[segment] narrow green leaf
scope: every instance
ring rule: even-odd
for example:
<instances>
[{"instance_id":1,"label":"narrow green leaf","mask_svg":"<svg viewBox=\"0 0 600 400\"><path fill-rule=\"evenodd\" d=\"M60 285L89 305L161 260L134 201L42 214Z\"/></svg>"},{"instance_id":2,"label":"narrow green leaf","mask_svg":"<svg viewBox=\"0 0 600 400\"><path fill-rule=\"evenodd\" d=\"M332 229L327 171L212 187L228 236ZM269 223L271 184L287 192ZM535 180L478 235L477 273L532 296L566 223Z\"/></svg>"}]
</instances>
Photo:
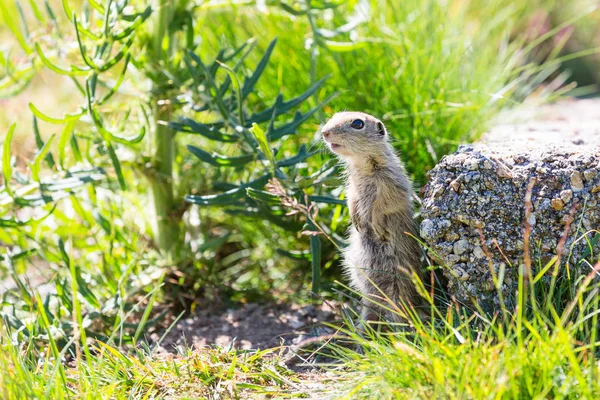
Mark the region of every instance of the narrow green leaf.
<instances>
[{"instance_id":1,"label":"narrow green leaf","mask_svg":"<svg viewBox=\"0 0 600 400\"><path fill-rule=\"evenodd\" d=\"M191 145L186 146L190 152L195 156L201 160L214 166L220 167L223 166L241 166L246 164L254 160L255 156L252 154L236 157L226 157L216 153L210 154L199 148Z\"/></svg>"},{"instance_id":2,"label":"narrow green leaf","mask_svg":"<svg viewBox=\"0 0 600 400\"><path fill-rule=\"evenodd\" d=\"M539 272L538 272L533 280L533 284L536 284L546 273L557 261L558 260L558 256L553 256Z\"/></svg>"},{"instance_id":3,"label":"narrow green leaf","mask_svg":"<svg viewBox=\"0 0 600 400\"><path fill-rule=\"evenodd\" d=\"M37 147L40 151L44 145L44 143L41 137L37 120L37 119L34 115L33 120L33 129ZM55 167L55 162L53 157L51 153L48 153L45 158L45 160L48 165L51 169Z\"/></svg>"},{"instance_id":4,"label":"narrow green leaf","mask_svg":"<svg viewBox=\"0 0 600 400\"><path fill-rule=\"evenodd\" d=\"M50 348L55 360L61 360L59 349L53 337L52 332L50 328L51 324L45 311L45 308L41 299L40 295L36 291L35 298L37 306L37 309L40 315L39 321L41 326L47 333L50 344ZM62 384L66 386L67 382L62 363L58 362L58 371L61 378Z\"/></svg>"},{"instance_id":5,"label":"narrow green leaf","mask_svg":"<svg viewBox=\"0 0 600 400\"><path fill-rule=\"evenodd\" d=\"M321 102L316 106L307 112L303 114L298 110L295 114L293 120L279 127L272 130L269 134L269 140L278 140L284 136L296 133L297 129L313 115L326 104L334 98L337 97L338 93L334 93Z\"/></svg>"},{"instance_id":6,"label":"narrow green leaf","mask_svg":"<svg viewBox=\"0 0 600 400\"><path fill-rule=\"evenodd\" d=\"M29 107L33 114L38 118L46 122L54 124L64 124L69 122L73 122L79 120L85 113L85 111L75 114L65 114L63 118L56 118L50 117L44 114L38 109L36 108L34 104L30 102Z\"/></svg>"},{"instance_id":7,"label":"narrow green leaf","mask_svg":"<svg viewBox=\"0 0 600 400\"><path fill-rule=\"evenodd\" d=\"M71 76L70 78L73 83L79 92L84 96L86 95L85 89L82 86L79 82L76 77Z\"/></svg>"},{"instance_id":8,"label":"narrow green leaf","mask_svg":"<svg viewBox=\"0 0 600 400\"><path fill-rule=\"evenodd\" d=\"M68 267L70 263L70 259L65 247L64 241L63 240L59 238L58 242L58 246L61 258L64 263L65 263Z\"/></svg>"},{"instance_id":9,"label":"narrow green leaf","mask_svg":"<svg viewBox=\"0 0 600 400\"><path fill-rule=\"evenodd\" d=\"M94 211L94 218L97 223L103 230L106 234L107 235L111 235L113 234L112 229L112 225L108 219L102 215L99 211L95 210Z\"/></svg>"},{"instance_id":10,"label":"narrow green leaf","mask_svg":"<svg viewBox=\"0 0 600 400\"><path fill-rule=\"evenodd\" d=\"M319 235L311 235L310 238L311 258L312 274L312 292L317 293L319 292L320 280L321 256L321 241Z\"/></svg>"},{"instance_id":11,"label":"narrow green leaf","mask_svg":"<svg viewBox=\"0 0 600 400\"><path fill-rule=\"evenodd\" d=\"M2 170L4 181L5 186L8 193L12 198L14 194L11 188L10 183L12 176L11 153L11 146L12 140L16 126L16 123L13 123L10 127L6 137L4 141L3 148L2 166Z\"/></svg>"},{"instance_id":12,"label":"narrow green leaf","mask_svg":"<svg viewBox=\"0 0 600 400\"><path fill-rule=\"evenodd\" d=\"M6 99L14 97L18 95L24 91L29 85L36 74L36 71L32 68L25 68L24 70L18 71L13 74L6 77L0 80L0 99Z\"/></svg>"},{"instance_id":13,"label":"narrow green leaf","mask_svg":"<svg viewBox=\"0 0 600 400\"><path fill-rule=\"evenodd\" d=\"M246 188L252 187L253 188L262 188L268 181L271 177L271 173L260 177L250 182L243 184L236 188L220 194L202 196L190 195L186 196L185 200L190 203L206 206L217 205L225 205L234 203L246 194Z\"/></svg>"},{"instance_id":14,"label":"narrow green leaf","mask_svg":"<svg viewBox=\"0 0 600 400\"><path fill-rule=\"evenodd\" d=\"M94 294L89 288L88 284L83 279L79 273L76 274L77 285L78 291L88 303L91 306L96 309L100 309L101 305L97 298Z\"/></svg>"},{"instance_id":15,"label":"narrow green leaf","mask_svg":"<svg viewBox=\"0 0 600 400\"><path fill-rule=\"evenodd\" d=\"M42 206L51 203L55 202L63 198L70 196L70 193L66 192L60 192L51 194L29 195L19 197L14 199L14 203L22 207L33 207ZM5 202L0 201L0 205L5 205Z\"/></svg>"},{"instance_id":16,"label":"narrow green leaf","mask_svg":"<svg viewBox=\"0 0 600 400\"><path fill-rule=\"evenodd\" d=\"M196 82L199 78L197 72L191 65L190 59L195 61L196 63L202 70L206 79L204 83L208 83L208 86L213 90L209 92L213 101L216 105L224 119L229 119L229 110L225 104L224 101L214 80L214 73L204 64L199 56L191 51L189 51L184 59L191 73L195 74ZM215 69L220 65L216 61L213 65Z\"/></svg>"},{"instance_id":17,"label":"narrow green leaf","mask_svg":"<svg viewBox=\"0 0 600 400\"><path fill-rule=\"evenodd\" d=\"M104 140L108 143L115 142L128 145L139 143L144 137L146 132L145 127L142 127L139 134L133 136L127 137L116 135L107 130L103 125L99 113L94 109L92 101L93 101L93 92L90 80L86 81L86 87L88 108L88 112L98 131Z\"/></svg>"},{"instance_id":18,"label":"narrow green leaf","mask_svg":"<svg viewBox=\"0 0 600 400\"><path fill-rule=\"evenodd\" d=\"M118 41L123 39L131 35L152 13L152 9L149 5L142 13L138 14L136 18L130 26L126 28L121 32L117 34L112 35L113 40Z\"/></svg>"},{"instance_id":19,"label":"narrow green leaf","mask_svg":"<svg viewBox=\"0 0 600 400\"><path fill-rule=\"evenodd\" d=\"M88 359L91 357L88 346L85 327L83 325L83 314L77 293L81 294L90 304L94 303L99 305L97 300L87 288L86 284L81 278L80 273L76 267L71 255L66 253L62 240L59 240L59 247L64 260L70 272L71 278L71 286L73 309L72 313L77 323L78 332L80 336L85 355Z\"/></svg>"},{"instance_id":20,"label":"narrow green leaf","mask_svg":"<svg viewBox=\"0 0 600 400\"><path fill-rule=\"evenodd\" d=\"M310 251L288 251L283 249L277 248L276 252L284 256L292 259L298 261L307 261L311 260L311 255Z\"/></svg>"},{"instance_id":21,"label":"narrow green leaf","mask_svg":"<svg viewBox=\"0 0 600 400\"><path fill-rule=\"evenodd\" d=\"M346 205L346 202L343 200L338 198L327 196L319 196L313 195L315 196L308 196L308 199L312 202L329 204L340 205Z\"/></svg>"},{"instance_id":22,"label":"narrow green leaf","mask_svg":"<svg viewBox=\"0 0 600 400\"><path fill-rule=\"evenodd\" d=\"M266 133L256 124L254 123L250 129L258 143L261 150L265 156L270 162L273 173L274 175L276 166L275 165L274 156L271 148L268 141Z\"/></svg>"},{"instance_id":23,"label":"narrow green leaf","mask_svg":"<svg viewBox=\"0 0 600 400\"><path fill-rule=\"evenodd\" d=\"M229 215L237 216L242 216L254 218L261 220L265 220L289 232L296 234L302 227L302 225L285 216L282 211L268 208L266 205L258 208L254 207L247 207L246 205L242 205L243 208L234 209L234 208L224 210Z\"/></svg>"},{"instance_id":24,"label":"narrow green leaf","mask_svg":"<svg viewBox=\"0 0 600 400\"><path fill-rule=\"evenodd\" d=\"M111 224L110 221L99 212L95 210L93 213L95 221L100 225L107 235L113 236L118 241L122 243L127 243L128 241L123 235L116 225Z\"/></svg>"},{"instance_id":25,"label":"narrow green leaf","mask_svg":"<svg viewBox=\"0 0 600 400\"><path fill-rule=\"evenodd\" d=\"M110 32L114 27L116 21L113 17L111 20L112 13L111 15L111 9L113 2L113 0L107 0L106 5L106 11L104 17L104 22L103 27L104 37L109 37L110 33Z\"/></svg>"},{"instance_id":26,"label":"narrow green leaf","mask_svg":"<svg viewBox=\"0 0 600 400\"><path fill-rule=\"evenodd\" d=\"M29 0L29 3L34 15L38 22L42 22L42 24L45 20L44 16L43 15L37 5L36 1L34 0Z\"/></svg>"},{"instance_id":27,"label":"narrow green leaf","mask_svg":"<svg viewBox=\"0 0 600 400\"><path fill-rule=\"evenodd\" d=\"M53 134L38 152L34 158L33 162L30 165L33 180L40 183L39 171L40 173L40 166L41 162L47 155L50 149L50 147L55 136Z\"/></svg>"},{"instance_id":28,"label":"narrow green leaf","mask_svg":"<svg viewBox=\"0 0 600 400\"><path fill-rule=\"evenodd\" d=\"M228 54L224 54L222 58L219 59L223 62L227 62L231 60L243 52L244 52L240 58L243 61L247 57L254 47L255 47L256 43L255 39L251 38L245 42L240 46L232 51ZM239 65L236 62L236 67ZM238 68L233 68L235 70Z\"/></svg>"},{"instance_id":29,"label":"narrow green leaf","mask_svg":"<svg viewBox=\"0 0 600 400\"><path fill-rule=\"evenodd\" d=\"M46 8L46 12L52 21L55 26L57 26L57 19L48 1L49 0L44 0L45 8ZM35 0L31 0L29 1L35 2ZM60 33L58 33L59 38L60 37Z\"/></svg>"},{"instance_id":30,"label":"narrow green leaf","mask_svg":"<svg viewBox=\"0 0 600 400\"><path fill-rule=\"evenodd\" d=\"M62 0L63 9L68 19L71 20L74 14L68 2L68 0Z\"/></svg>"},{"instance_id":31,"label":"narrow green leaf","mask_svg":"<svg viewBox=\"0 0 600 400\"><path fill-rule=\"evenodd\" d=\"M219 131L212 126L200 123L188 118L181 118L179 122L168 122L167 126L176 131L194 134L199 134L211 140L230 143L238 141L239 137L236 135L225 134Z\"/></svg>"},{"instance_id":32,"label":"narrow green leaf","mask_svg":"<svg viewBox=\"0 0 600 400\"><path fill-rule=\"evenodd\" d=\"M70 138L70 145L74 156L76 161L80 163L84 161L83 160L75 134L73 133Z\"/></svg>"},{"instance_id":33,"label":"narrow green leaf","mask_svg":"<svg viewBox=\"0 0 600 400\"><path fill-rule=\"evenodd\" d=\"M66 168L65 167L64 163L65 161L65 154L67 146L67 142L70 140L73 133L74 125L74 121L70 121L65 124L64 128L61 133L59 143L59 162L62 169Z\"/></svg>"},{"instance_id":34,"label":"narrow green leaf","mask_svg":"<svg viewBox=\"0 0 600 400\"><path fill-rule=\"evenodd\" d=\"M111 59L100 68L99 67L99 71L104 72L109 70L118 63L120 62L123 57L127 54L129 49L133 43L134 39L132 36L123 46L119 51L118 53L111 57Z\"/></svg>"},{"instance_id":35,"label":"narrow green leaf","mask_svg":"<svg viewBox=\"0 0 600 400\"><path fill-rule=\"evenodd\" d=\"M252 188L246 188L246 192L249 197L257 201L264 203L268 205L281 205L281 198L274 194L265 191Z\"/></svg>"},{"instance_id":36,"label":"narrow green leaf","mask_svg":"<svg viewBox=\"0 0 600 400\"><path fill-rule=\"evenodd\" d=\"M589 240L586 234L586 239L587 245L583 251L580 259L587 259L590 255L598 243L600 239L600 233L596 232L592 238L590 239Z\"/></svg>"},{"instance_id":37,"label":"narrow green leaf","mask_svg":"<svg viewBox=\"0 0 600 400\"><path fill-rule=\"evenodd\" d=\"M18 253L10 255L10 259L13 261L18 261L18 260L26 258L38 252L37 251L36 249L28 249Z\"/></svg>"},{"instance_id":38,"label":"narrow green leaf","mask_svg":"<svg viewBox=\"0 0 600 400\"><path fill-rule=\"evenodd\" d=\"M241 126L245 125L244 117L243 104L243 100L241 86L238 78L235 72L229 67L225 64L218 61L215 61L225 70L233 83L236 91L238 108L238 114Z\"/></svg>"},{"instance_id":39,"label":"narrow green leaf","mask_svg":"<svg viewBox=\"0 0 600 400\"><path fill-rule=\"evenodd\" d=\"M279 115L286 113L299 105L312 96L322 85L328 77L324 77L318 81L305 92L298 96L288 101L282 102L278 98L273 106L267 109L252 115L248 120L247 123L258 123L268 121L272 116L275 108L277 110L276 114Z\"/></svg>"},{"instance_id":40,"label":"narrow green leaf","mask_svg":"<svg viewBox=\"0 0 600 400\"><path fill-rule=\"evenodd\" d=\"M43 52L39 43L35 43L34 47L37 54L40 58L42 62L46 67L55 72L62 75L72 76L83 75L87 75L91 69L86 69L74 66L70 66L71 70L66 70L55 65L47 58Z\"/></svg>"},{"instance_id":41,"label":"narrow green leaf","mask_svg":"<svg viewBox=\"0 0 600 400\"><path fill-rule=\"evenodd\" d=\"M103 6L95 0L88 0L88 3L97 11L101 14L103 15L105 14L105 10Z\"/></svg>"},{"instance_id":42,"label":"narrow green leaf","mask_svg":"<svg viewBox=\"0 0 600 400\"><path fill-rule=\"evenodd\" d=\"M294 166L304 161L318 152L306 152L306 145L303 144L299 150L298 154L294 156L276 162L277 167L283 167Z\"/></svg>"},{"instance_id":43,"label":"narrow green leaf","mask_svg":"<svg viewBox=\"0 0 600 400\"><path fill-rule=\"evenodd\" d=\"M311 10L307 9L297 9L283 2L280 2L279 5L283 10L290 14L295 16L299 16L306 15Z\"/></svg>"},{"instance_id":44,"label":"narrow green leaf","mask_svg":"<svg viewBox=\"0 0 600 400\"><path fill-rule=\"evenodd\" d=\"M0 218L0 228L16 228L24 225L21 221L17 221L13 219L10 219Z\"/></svg>"},{"instance_id":45,"label":"narrow green leaf","mask_svg":"<svg viewBox=\"0 0 600 400\"><path fill-rule=\"evenodd\" d=\"M156 284L152 294L147 305L134 335L133 340L134 345L136 344L138 339L143 331L146 324L148 320L157 296L159 292L159 288L161 287L163 279L164 279L164 274Z\"/></svg>"},{"instance_id":46,"label":"narrow green leaf","mask_svg":"<svg viewBox=\"0 0 600 400\"><path fill-rule=\"evenodd\" d=\"M92 59L88 56L86 47L83 43L81 38L80 31L78 22L75 14L74 13L72 18L74 29L75 27L76 36L80 52L82 58L85 63L90 69L97 70L99 69Z\"/></svg>"},{"instance_id":47,"label":"narrow green leaf","mask_svg":"<svg viewBox=\"0 0 600 400\"><path fill-rule=\"evenodd\" d=\"M225 51L224 49L220 49L215 58L215 59L212 64L208 67L207 71L210 77L213 81L218 70L218 68L222 66L222 62L220 61L223 57Z\"/></svg>"},{"instance_id":48,"label":"narrow green leaf","mask_svg":"<svg viewBox=\"0 0 600 400\"><path fill-rule=\"evenodd\" d=\"M124 62L123 70L117 79L117 80L111 89L104 95L102 99L97 102L96 103L96 104L101 105L103 104L113 96L119 89L125 77L129 63L130 59L130 54L128 54Z\"/></svg>"},{"instance_id":49,"label":"narrow green leaf","mask_svg":"<svg viewBox=\"0 0 600 400\"><path fill-rule=\"evenodd\" d=\"M127 186L123 175L121 167L120 162L114 150L114 149L110 143L106 144L109 155L110 158L114 168L117 175L118 181L122 190L126 190Z\"/></svg>"},{"instance_id":50,"label":"narrow green leaf","mask_svg":"<svg viewBox=\"0 0 600 400\"><path fill-rule=\"evenodd\" d=\"M242 97L245 99L254 89L254 87L265 69L268 63L272 53L278 39L274 39L269 45L268 47L251 76L245 80L242 90Z\"/></svg>"},{"instance_id":51,"label":"narrow green leaf","mask_svg":"<svg viewBox=\"0 0 600 400\"><path fill-rule=\"evenodd\" d=\"M28 28L26 19L19 1L16 1L15 4L19 14L21 20L21 24L24 30L26 38L29 39L30 34Z\"/></svg>"},{"instance_id":52,"label":"narrow green leaf","mask_svg":"<svg viewBox=\"0 0 600 400\"><path fill-rule=\"evenodd\" d=\"M0 1L0 14L2 14L4 20L6 25L15 37L20 46L27 55L31 54L33 51L31 47L17 26L13 17L7 7L6 1Z\"/></svg>"}]
</instances>

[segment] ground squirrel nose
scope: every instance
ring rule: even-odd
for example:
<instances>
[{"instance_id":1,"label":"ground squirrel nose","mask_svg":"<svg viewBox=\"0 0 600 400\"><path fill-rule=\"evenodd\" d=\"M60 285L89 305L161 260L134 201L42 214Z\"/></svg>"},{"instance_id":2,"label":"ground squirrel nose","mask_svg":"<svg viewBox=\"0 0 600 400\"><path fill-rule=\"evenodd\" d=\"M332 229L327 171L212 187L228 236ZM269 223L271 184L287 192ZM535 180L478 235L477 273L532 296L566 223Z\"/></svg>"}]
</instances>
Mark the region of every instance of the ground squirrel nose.
<instances>
[{"instance_id":1,"label":"ground squirrel nose","mask_svg":"<svg viewBox=\"0 0 600 400\"><path fill-rule=\"evenodd\" d=\"M328 138L328 137L330 133L329 131L322 131L322 134L324 138Z\"/></svg>"}]
</instances>

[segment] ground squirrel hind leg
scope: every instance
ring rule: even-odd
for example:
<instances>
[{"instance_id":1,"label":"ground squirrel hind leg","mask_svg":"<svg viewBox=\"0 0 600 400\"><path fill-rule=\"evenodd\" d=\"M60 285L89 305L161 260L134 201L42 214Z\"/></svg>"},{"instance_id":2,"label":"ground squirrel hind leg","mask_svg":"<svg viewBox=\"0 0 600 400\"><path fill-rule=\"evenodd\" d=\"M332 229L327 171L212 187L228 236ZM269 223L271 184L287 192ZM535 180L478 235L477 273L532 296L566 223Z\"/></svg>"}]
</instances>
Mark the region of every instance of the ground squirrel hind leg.
<instances>
[{"instance_id":1,"label":"ground squirrel hind leg","mask_svg":"<svg viewBox=\"0 0 600 400\"><path fill-rule=\"evenodd\" d=\"M357 326L359 332L363 333L367 331L367 326L374 330L378 330L379 322L383 321L382 315L380 311L376 305L367 299L363 297L362 301L361 299L360 319Z\"/></svg>"}]
</instances>

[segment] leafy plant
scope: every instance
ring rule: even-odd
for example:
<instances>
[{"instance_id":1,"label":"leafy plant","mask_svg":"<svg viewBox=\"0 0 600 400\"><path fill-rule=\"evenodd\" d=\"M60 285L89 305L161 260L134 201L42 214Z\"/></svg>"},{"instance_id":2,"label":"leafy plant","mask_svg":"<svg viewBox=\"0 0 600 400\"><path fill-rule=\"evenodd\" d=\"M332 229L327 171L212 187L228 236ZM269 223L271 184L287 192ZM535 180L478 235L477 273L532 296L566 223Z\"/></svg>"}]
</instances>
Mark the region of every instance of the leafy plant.
<instances>
[{"instance_id":1,"label":"leafy plant","mask_svg":"<svg viewBox=\"0 0 600 400\"><path fill-rule=\"evenodd\" d=\"M293 185L299 174L297 167L313 154L303 146L294 155L283 145L327 100L295 115L285 123L278 120L300 107L310 96L316 96L324 80L317 81L305 93L287 100L278 94L267 108L257 109L250 100L276 46L273 40L252 71L245 61L256 45L250 41L233 50L221 49L208 64L197 51L195 24L190 16L195 6L188 1L170 2L160 1L148 6L126 1L87 2L77 12L68 1L63 1L64 22L48 4L45 15L31 3L35 20L54 29L39 40L23 18L22 25L8 24L22 53L27 56L18 66L7 56L3 56L6 75L3 88L12 95L27 85L10 71L16 69L61 75L73 83L81 105L63 116L54 116L29 103L33 116L33 133L38 149L25 171L12 154L13 124L4 142L2 164L4 186L0 189L1 241L7 245L1 256L16 286L4 293L4 316L21 337L40 337L52 326L60 332L59 344L78 331L84 336L109 339L115 326L121 326L120 340L136 343L143 328L157 323L169 310L157 306L152 316L142 312L138 300L150 311L159 291L156 285L169 270L160 268L175 262L181 270L189 266L216 275L203 254L218 251L230 237L228 233L214 239L211 231L201 233L186 223L190 205L230 205L228 212L262 217L266 208L245 194L247 187L261 189L273 175ZM31 265L49 266L42 278L55 282L44 297L47 325L38 325L39 321L22 322L21 311L41 313L30 283ZM295 232L300 229L295 222L282 219L282 213L271 212L268 219ZM60 133L47 137L39 122L47 126L60 125ZM151 214L143 218L122 210L145 210L150 206ZM2 6L3 19L12 21L9 7ZM226 146L224 155L211 150L218 146ZM224 194L201 195L224 188ZM201 184L201 192L184 197ZM123 322L134 317L136 323Z\"/></svg>"}]
</instances>

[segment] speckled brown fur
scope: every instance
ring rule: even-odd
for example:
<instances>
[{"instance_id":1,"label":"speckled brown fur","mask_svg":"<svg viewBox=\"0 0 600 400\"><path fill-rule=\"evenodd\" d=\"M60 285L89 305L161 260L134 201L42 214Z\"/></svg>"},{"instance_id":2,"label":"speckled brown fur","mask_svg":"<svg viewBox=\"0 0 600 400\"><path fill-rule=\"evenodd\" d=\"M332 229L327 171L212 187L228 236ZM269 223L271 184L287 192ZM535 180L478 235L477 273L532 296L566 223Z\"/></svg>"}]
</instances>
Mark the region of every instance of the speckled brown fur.
<instances>
[{"instance_id":1,"label":"speckled brown fur","mask_svg":"<svg viewBox=\"0 0 600 400\"><path fill-rule=\"evenodd\" d=\"M397 304L403 303L418 307L422 302L413 282L413 275L422 276L423 270L420 263L421 247L411 235L417 236L417 227L413 217L412 185L400 160L389 143L387 133L382 122L367 114L356 112L342 112L334 115L322 129L323 138L333 152L339 156L346 166L347 178L347 191L346 195L352 222L349 234L350 245L344 252L345 266L353 287L363 294L362 319L367 320L379 319L380 314L392 321L398 321L402 319L398 314L386 311L372 302L385 303L381 298L383 293ZM362 121L363 128L356 129L362 124L356 121Z\"/></svg>"}]
</instances>

